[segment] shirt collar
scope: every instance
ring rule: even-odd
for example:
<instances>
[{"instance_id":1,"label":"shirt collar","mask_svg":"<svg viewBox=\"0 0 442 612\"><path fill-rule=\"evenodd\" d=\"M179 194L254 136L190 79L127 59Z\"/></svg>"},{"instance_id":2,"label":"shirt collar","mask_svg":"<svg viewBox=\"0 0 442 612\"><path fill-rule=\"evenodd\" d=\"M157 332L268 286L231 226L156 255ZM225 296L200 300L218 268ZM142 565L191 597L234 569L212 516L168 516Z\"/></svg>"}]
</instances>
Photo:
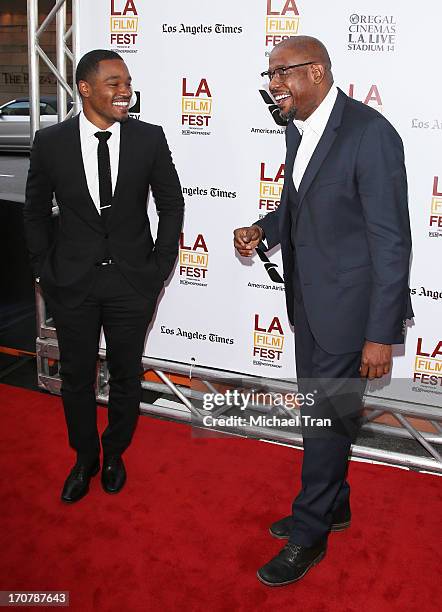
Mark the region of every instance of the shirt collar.
<instances>
[{"instance_id":1,"label":"shirt collar","mask_svg":"<svg viewBox=\"0 0 442 612\"><path fill-rule=\"evenodd\" d=\"M318 107L315 110L305 121L293 120L294 124L302 135L305 130L308 129L312 130L317 135L321 136L324 130L329 118L336 100L338 93L337 87L333 84L329 91Z\"/></svg>"},{"instance_id":2,"label":"shirt collar","mask_svg":"<svg viewBox=\"0 0 442 612\"><path fill-rule=\"evenodd\" d=\"M80 114L80 129L86 136L90 138L94 136L97 131L107 131L113 134L118 134L120 130L120 123L116 122L111 126L105 130L100 129L87 119L83 111Z\"/></svg>"}]
</instances>

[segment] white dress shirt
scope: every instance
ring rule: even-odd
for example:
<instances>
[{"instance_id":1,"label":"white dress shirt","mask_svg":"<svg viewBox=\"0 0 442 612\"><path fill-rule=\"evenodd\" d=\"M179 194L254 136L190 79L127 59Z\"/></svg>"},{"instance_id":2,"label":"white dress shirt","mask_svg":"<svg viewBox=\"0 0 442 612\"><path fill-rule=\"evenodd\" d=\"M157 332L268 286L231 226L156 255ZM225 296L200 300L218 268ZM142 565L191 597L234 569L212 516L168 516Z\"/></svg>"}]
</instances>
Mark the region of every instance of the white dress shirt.
<instances>
[{"instance_id":1,"label":"white dress shirt","mask_svg":"<svg viewBox=\"0 0 442 612\"><path fill-rule=\"evenodd\" d=\"M90 195L99 213L100 213L99 181L98 172L98 162L97 153L99 141L94 134L99 131L106 131L112 134L107 142L109 149L112 185L112 193L114 193L117 180L118 172L120 144L120 123L116 122L111 126L105 130L99 129L86 118L82 111L79 118L81 149L84 168Z\"/></svg>"},{"instance_id":2,"label":"white dress shirt","mask_svg":"<svg viewBox=\"0 0 442 612\"><path fill-rule=\"evenodd\" d=\"M333 85L321 103L311 115L305 121L293 120L302 137L297 153L293 170L293 179L295 187L298 190L300 184L305 171L320 139L325 129L337 97L338 92L337 87Z\"/></svg>"}]
</instances>

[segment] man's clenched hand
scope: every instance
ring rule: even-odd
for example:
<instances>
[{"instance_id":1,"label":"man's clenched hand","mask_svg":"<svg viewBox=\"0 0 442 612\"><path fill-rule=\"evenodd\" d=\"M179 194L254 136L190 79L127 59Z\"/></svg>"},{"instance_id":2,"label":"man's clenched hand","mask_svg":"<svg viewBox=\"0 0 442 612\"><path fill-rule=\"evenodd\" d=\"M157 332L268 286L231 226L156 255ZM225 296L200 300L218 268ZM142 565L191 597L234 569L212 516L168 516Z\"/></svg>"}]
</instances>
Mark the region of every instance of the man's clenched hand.
<instances>
[{"instance_id":1,"label":"man's clenched hand","mask_svg":"<svg viewBox=\"0 0 442 612\"><path fill-rule=\"evenodd\" d=\"M234 229L234 245L241 256L249 257L252 255L254 250L262 240L263 230L258 225L251 225L253 226Z\"/></svg>"},{"instance_id":2,"label":"man's clenched hand","mask_svg":"<svg viewBox=\"0 0 442 612\"><path fill-rule=\"evenodd\" d=\"M392 359L392 346L390 345L366 341L363 347L360 370L360 376L365 378L367 377L371 380L375 378L379 378L390 372Z\"/></svg>"}]
</instances>

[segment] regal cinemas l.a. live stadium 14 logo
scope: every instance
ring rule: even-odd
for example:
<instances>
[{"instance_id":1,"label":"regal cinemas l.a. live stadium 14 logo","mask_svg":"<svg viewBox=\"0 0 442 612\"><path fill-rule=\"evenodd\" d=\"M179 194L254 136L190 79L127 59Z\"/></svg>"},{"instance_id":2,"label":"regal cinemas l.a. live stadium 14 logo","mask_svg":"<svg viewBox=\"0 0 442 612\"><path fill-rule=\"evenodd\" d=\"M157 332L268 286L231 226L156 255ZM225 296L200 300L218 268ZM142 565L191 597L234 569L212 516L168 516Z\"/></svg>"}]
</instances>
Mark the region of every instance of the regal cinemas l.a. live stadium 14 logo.
<instances>
[{"instance_id":1,"label":"regal cinemas l.a. live stadium 14 logo","mask_svg":"<svg viewBox=\"0 0 442 612\"><path fill-rule=\"evenodd\" d=\"M396 45L397 28L396 23L396 18L392 15L368 14L362 14L354 13L349 16L347 47L348 51L365 52L394 52Z\"/></svg>"},{"instance_id":2,"label":"regal cinemas l.a. live stadium 14 logo","mask_svg":"<svg viewBox=\"0 0 442 612\"><path fill-rule=\"evenodd\" d=\"M208 131L212 117L212 95L206 78L201 78L195 88L189 81L187 77L182 78L182 99L181 126L187 126L187 129L182 129L182 134L187 135L192 134L209 135L211 131Z\"/></svg>"},{"instance_id":3,"label":"regal cinemas l.a. live stadium 14 logo","mask_svg":"<svg viewBox=\"0 0 442 612\"><path fill-rule=\"evenodd\" d=\"M273 47L283 40L294 36L298 33L300 17L298 9L295 0L267 0L267 9L265 27L266 31L265 40L265 47Z\"/></svg>"},{"instance_id":4,"label":"regal cinemas l.a. live stadium 14 logo","mask_svg":"<svg viewBox=\"0 0 442 612\"><path fill-rule=\"evenodd\" d=\"M353 82L349 84L348 93L349 97L362 101L366 105L370 106L383 114L383 105L380 93L379 88L376 84L372 84L368 87L366 86L364 87L360 85L356 86Z\"/></svg>"},{"instance_id":5,"label":"regal cinemas l.a. live stadium 14 logo","mask_svg":"<svg viewBox=\"0 0 442 612\"><path fill-rule=\"evenodd\" d=\"M259 196L258 209L259 207L259 218L264 217L267 213L275 211L279 207L284 180L284 164L275 167L274 165L264 162L260 162Z\"/></svg>"},{"instance_id":6,"label":"regal cinemas l.a. live stadium 14 logo","mask_svg":"<svg viewBox=\"0 0 442 612\"><path fill-rule=\"evenodd\" d=\"M431 211L429 221L429 223L431 230L429 233L429 237L442 237L442 190L441 192L438 185L439 177L434 175L433 183L433 187L431 203Z\"/></svg>"},{"instance_id":7,"label":"regal cinemas l.a. live stadium 14 logo","mask_svg":"<svg viewBox=\"0 0 442 612\"><path fill-rule=\"evenodd\" d=\"M417 341L416 355L415 360L413 382L420 383L420 389L428 390L432 388L442 387L442 340L437 341L434 345L432 343L425 342L423 338L419 337Z\"/></svg>"},{"instance_id":8,"label":"regal cinemas l.a. live stadium 14 logo","mask_svg":"<svg viewBox=\"0 0 442 612\"><path fill-rule=\"evenodd\" d=\"M134 0L110 0L110 41L111 45L115 45L119 51L135 52L133 48L136 44L138 36L139 18L137 8Z\"/></svg>"},{"instance_id":9,"label":"regal cinemas l.a. live stadium 14 logo","mask_svg":"<svg viewBox=\"0 0 442 612\"><path fill-rule=\"evenodd\" d=\"M268 322L263 316L258 314L254 314L253 345L253 364L261 366L281 367L280 363L284 348L284 332L279 318L275 316Z\"/></svg>"},{"instance_id":10,"label":"regal cinemas l.a. live stadium 14 logo","mask_svg":"<svg viewBox=\"0 0 442 612\"><path fill-rule=\"evenodd\" d=\"M207 286L207 280L209 261L209 254L206 242L202 234L197 234L186 246L186 241L185 234L181 232L179 244L179 266L180 284L189 285L194 285Z\"/></svg>"}]
</instances>

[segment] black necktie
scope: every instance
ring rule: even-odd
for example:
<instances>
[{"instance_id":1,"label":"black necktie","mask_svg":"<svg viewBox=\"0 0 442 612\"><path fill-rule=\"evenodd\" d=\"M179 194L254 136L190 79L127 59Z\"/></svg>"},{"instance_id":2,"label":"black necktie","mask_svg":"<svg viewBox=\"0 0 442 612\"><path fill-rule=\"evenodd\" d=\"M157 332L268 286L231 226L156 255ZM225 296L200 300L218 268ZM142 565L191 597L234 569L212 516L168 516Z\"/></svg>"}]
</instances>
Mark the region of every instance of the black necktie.
<instances>
[{"instance_id":1,"label":"black necktie","mask_svg":"<svg viewBox=\"0 0 442 612\"><path fill-rule=\"evenodd\" d=\"M103 221L105 221L110 212L112 197L112 184L111 173L110 156L107 142L113 133L105 131L99 131L94 134L99 141L97 153L98 163L99 188L100 204L100 211Z\"/></svg>"}]
</instances>

